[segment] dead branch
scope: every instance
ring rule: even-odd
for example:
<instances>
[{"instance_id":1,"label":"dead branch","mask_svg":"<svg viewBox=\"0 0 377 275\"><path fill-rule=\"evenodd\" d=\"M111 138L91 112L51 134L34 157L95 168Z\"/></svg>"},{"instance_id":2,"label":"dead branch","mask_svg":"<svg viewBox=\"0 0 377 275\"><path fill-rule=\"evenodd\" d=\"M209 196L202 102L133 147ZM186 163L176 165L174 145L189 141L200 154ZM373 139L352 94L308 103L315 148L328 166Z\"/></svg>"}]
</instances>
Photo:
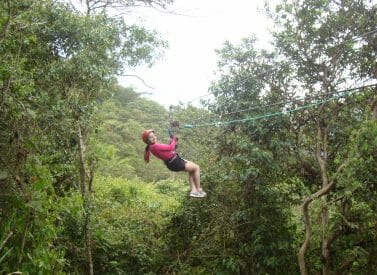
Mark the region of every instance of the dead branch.
<instances>
[{"instance_id":1,"label":"dead branch","mask_svg":"<svg viewBox=\"0 0 377 275\"><path fill-rule=\"evenodd\" d=\"M1 244L0 247L0 252L2 249L11 237L13 235L13 231L9 232L9 233L5 239Z\"/></svg>"},{"instance_id":2,"label":"dead branch","mask_svg":"<svg viewBox=\"0 0 377 275\"><path fill-rule=\"evenodd\" d=\"M21 244L21 247L18 260L18 270L21 265L23 257L24 250L25 246L27 233L30 223L31 219L32 209L29 209L26 221L25 222L23 236Z\"/></svg>"}]
</instances>

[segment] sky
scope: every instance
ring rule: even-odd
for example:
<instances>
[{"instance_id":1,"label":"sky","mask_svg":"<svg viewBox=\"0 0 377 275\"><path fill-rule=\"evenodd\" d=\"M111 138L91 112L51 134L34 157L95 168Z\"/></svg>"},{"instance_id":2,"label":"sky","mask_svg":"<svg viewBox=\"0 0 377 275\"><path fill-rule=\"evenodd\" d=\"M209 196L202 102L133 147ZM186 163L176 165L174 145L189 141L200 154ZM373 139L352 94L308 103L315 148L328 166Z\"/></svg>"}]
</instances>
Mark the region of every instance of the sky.
<instances>
[{"instance_id":1,"label":"sky","mask_svg":"<svg viewBox=\"0 0 377 275\"><path fill-rule=\"evenodd\" d=\"M167 9L174 13L164 13L151 8L139 8L133 11L131 17L132 21L159 32L162 38L168 41L169 46L164 52L164 57L158 60L153 67L139 67L133 70L128 69L125 74L134 74L143 79L147 86L136 77L124 77L118 79L123 86L132 86L138 93L143 93L146 98L153 100L167 107L181 103L199 105L200 98L206 99L211 81L216 79L217 59L215 49L220 49L226 40L238 45L242 38L249 37L255 34L259 41L260 45L266 44L269 39L268 28L270 24L266 17L260 10L263 6L263 0L175 0L174 5L169 5ZM125 20L130 21L130 17Z\"/></svg>"}]
</instances>

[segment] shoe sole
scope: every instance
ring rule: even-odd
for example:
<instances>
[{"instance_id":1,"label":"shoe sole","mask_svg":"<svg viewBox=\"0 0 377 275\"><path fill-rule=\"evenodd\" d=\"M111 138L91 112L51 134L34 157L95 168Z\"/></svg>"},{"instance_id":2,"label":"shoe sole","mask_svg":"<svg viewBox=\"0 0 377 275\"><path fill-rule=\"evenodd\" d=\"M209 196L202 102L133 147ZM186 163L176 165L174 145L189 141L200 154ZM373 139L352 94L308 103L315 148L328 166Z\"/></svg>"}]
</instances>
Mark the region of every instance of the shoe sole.
<instances>
[{"instance_id":1,"label":"shoe sole","mask_svg":"<svg viewBox=\"0 0 377 275\"><path fill-rule=\"evenodd\" d=\"M193 198L203 198L207 195L196 195L190 194L189 196Z\"/></svg>"}]
</instances>

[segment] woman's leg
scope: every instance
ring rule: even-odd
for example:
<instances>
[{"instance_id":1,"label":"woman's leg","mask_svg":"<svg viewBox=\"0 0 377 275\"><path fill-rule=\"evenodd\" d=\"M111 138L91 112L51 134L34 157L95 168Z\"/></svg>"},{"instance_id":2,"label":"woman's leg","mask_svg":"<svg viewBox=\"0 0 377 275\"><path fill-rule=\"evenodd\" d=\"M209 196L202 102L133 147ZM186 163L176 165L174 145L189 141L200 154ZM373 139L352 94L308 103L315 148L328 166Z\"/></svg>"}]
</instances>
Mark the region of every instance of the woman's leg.
<instances>
[{"instance_id":1,"label":"woman's leg","mask_svg":"<svg viewBox=\"0 0 377 275\"><path fill-rule=\"evenodd\" d=\"M194 174L189 172L189 181L191 188L191 192L197 192L200 190L197 190L194 179L193 175Z\"/></svg>"},{"instance_id":2,"label":"woman's leg","mask_svg":"<svg viewBox=\"0 0 377 275\"><path fill-rule=\"evenodd\" d=\"M196 164L190 161L187 161L185 165L185 172L186 170L189 174L189 180L191 185L192 185L191 181L192 182L196 190L191 190L194 191L202 191L200 183L200 167Z\"/></svg>"}]
</instances>

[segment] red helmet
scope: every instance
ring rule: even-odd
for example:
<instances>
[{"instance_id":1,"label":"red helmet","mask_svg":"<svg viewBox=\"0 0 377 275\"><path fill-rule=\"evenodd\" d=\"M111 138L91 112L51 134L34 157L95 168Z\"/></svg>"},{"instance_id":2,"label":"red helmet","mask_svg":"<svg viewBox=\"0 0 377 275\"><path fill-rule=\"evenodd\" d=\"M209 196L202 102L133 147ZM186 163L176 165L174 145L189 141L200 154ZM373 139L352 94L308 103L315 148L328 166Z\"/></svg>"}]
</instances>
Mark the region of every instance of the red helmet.
<instances>
[{"instance_id":1,"label":"red helmet","mask_svg":"<svg viewBox=\"0 0 377 275\"><path fill-rule=\"evenodd\" d=\"M146 143L147 143L149 134L153 132L153 133L156 132L152 129L148 129L150 130L145 130L142 135L142 140Z\"/></svg>"}]
</instances>

